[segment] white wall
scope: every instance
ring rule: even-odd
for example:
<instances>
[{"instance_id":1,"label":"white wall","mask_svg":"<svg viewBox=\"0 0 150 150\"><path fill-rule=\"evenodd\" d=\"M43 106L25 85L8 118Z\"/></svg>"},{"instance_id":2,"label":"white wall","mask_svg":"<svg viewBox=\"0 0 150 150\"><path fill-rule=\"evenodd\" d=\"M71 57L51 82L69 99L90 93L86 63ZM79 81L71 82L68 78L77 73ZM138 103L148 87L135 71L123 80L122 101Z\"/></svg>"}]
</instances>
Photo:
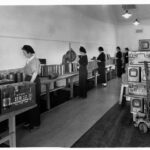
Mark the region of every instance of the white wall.
<instances>
[{"instance_id":1,"label":"white wall","mask_svg":"<svg viewBox=\"0 0 150 150\"><path fill-rule=\"evenodd\" d=\"M150 20L142 20L140 25L136 26L135 26L131 23L120 23L118 24L117 37L117 43L123 50L125 47L129 47L131 51L132 50L138 50L139 42L140 39L150 39ZM141 33L136 33L136 29L143 29L143 32Z\"/></svg>"},{"instance_id":2,"label":"white wall","mask_svg":"<svg viewBox=\"0 0 150 150\"><path fill-rule=\"evenodd\" d=\"M35 50L38 57L42 58L46 58L49 64L56 64L61 63L62 56L69 48L69 41L73 49L78 53L79 46L82 45L86 47L89 58L98 55L97 48L99 46L103 46L107 52L113 55L115 50L116 44L116 31L115 24L116 22L111 7L105 6L67 6L0 6L0 19L1 17L0 26L0 70L18 68L23 66L25 62L25 59L22 53L21 48L24 44L30 44ZM99 11L95 11L96 8Z\"/></svg>"}]
</instances>

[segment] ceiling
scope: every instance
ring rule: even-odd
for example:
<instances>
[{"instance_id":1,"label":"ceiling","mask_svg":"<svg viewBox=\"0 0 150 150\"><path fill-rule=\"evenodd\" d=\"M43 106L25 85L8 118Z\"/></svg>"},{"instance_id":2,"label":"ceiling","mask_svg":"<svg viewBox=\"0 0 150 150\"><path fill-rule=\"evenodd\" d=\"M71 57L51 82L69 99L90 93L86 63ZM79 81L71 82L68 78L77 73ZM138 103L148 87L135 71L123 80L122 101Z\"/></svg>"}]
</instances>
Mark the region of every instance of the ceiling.
<instances>
[{"instance_id":1,"label":"ceiling","mask_svg":"<svg viewBox=\"0 0 150 150\"><path fill-rule=\"evenodd\" d=\"M129 9L129 12L133 14L129 19L125 19L121 16L124 12L123 7L122 9L122 5L115 5L111 6L113 7L113 10L118 21L121 22L129 22L136 19L137 18L142 21L143 20L150 19L150 4L144 4L146 5L142 4L144 5L135 5L136 7L136 9Z\"/></svg>"},{"instance_id":2,"label":"ceiling","mask_svg":"<svg viewBox=\"0 0 150 150\"><path fill-rule=\"evenodd\" d=\"M44 9L45 10L49 10L49 7L55 7L55 9L66 9L68 7L85 15L89 17L94 18L98 20L101 20L106 21L105 17L106 19L109 16L111 16L110 19L113 20L123 23L126 22L132 22L137 18L141 21L147 19L149 19L150 21L150 4L136 4L136 9L129 9L129 12L133 14L129 19L124 19L122 16L122 15L124 12L124 11L121 4L116 4L112 5L66 5L52 6L54 5L47 6L49 5L42 7L44 6L40 6L32 7L32 11L33 10L38 8L40 11L38 12L42 13ZM20 7L21 11L23 9L24 11L26 6L22 6ZM0 6L0 8L2 7L6 8L4 6ZM115 15L108 15L112 13ZM15 8L16 10L16 7ZM51 14L51 11L50 12Z\"/></svg>"},{"instance_id":3,"label":"ceiling","mask_svg":"<svg viewBox=\"0 0 150 150\"><path fill-rule=\"evenodd\" d=\"M122 15L123 14L125 10L123 9L121 4L116 4L114 5L76 5L68 6L75 10L85 15L99 20L103 20L105 17L107 15L105 10L109 10L109 13L114 13L114 19L120 23L129 22L133 22L136 18L140 21L147 19L150 19L150 4L137 4L133 5L129 4L127 8L131 8L127 10L131 13L134 14L128 19L123 18ZM135 6L134 9L130 6ZM111 17L110 19L112 19ZM100 14L102 15L99 15ZM111 16L112 18L112 15Z\"/></svg>"}]
</instances>

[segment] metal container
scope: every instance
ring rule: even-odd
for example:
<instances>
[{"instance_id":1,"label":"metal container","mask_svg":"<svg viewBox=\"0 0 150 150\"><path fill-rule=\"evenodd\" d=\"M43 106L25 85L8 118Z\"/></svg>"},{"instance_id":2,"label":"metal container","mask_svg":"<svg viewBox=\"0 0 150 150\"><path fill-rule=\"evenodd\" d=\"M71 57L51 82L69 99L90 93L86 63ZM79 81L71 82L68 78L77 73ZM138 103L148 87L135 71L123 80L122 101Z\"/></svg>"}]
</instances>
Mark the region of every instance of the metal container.
<instances>
[{"instance_id":1,"label":"metal container","mask_svg":"<svg viewBox=\"0 0 150 150\"><path fill-rule=\"evenodd\" d=\"M8 79L13 80L11 81L15 81L15 74L13 73L9 73L8 75Z\"/></svg>"},{"instance_id":2,"label":"metal container","mask_svg":"<svg viewBox=\"0 0 150 150\"><path fill-rule=\"evenodd\" d=\"M66 79L62 79L57 81L56 82L56 87L65 87L67 83L66 84Z\"/></svg>"},{"instance_id":3,"label":"metal container","mask_svg":"<svg viewBox=\"0 0 150 150\"><path fill-rule=\"evenodd\" d=\"M15 75L15 82L22 82L23 80L23 73L19 72L18 71Z\"/></svg>"}]
</instances>

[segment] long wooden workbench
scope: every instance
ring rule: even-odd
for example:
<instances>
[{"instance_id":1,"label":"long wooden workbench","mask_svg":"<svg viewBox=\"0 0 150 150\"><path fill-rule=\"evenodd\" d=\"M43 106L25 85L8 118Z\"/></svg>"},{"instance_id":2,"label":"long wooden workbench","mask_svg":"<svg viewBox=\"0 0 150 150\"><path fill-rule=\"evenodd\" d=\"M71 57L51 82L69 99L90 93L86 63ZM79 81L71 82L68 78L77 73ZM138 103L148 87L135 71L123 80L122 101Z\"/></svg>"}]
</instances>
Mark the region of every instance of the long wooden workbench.
<instances>
[{"instance_id":1,"label":"long wooden workbench","mask_svg":"<svg viewBox=\"0 0 150 150\"><path fill-rule=\"evenodd\" d=\"M70 91L70 98L73 98L73 92L74 78L75 78L80 75L79 74L78 72L74 73L71 73L62 75L55 79L48 79L48 76L47 78L41 77L40 79L41 83L41 87L42 85L46 86L46 91L43 93L46 94L46 106L48 110L52 108L51 107L50 103L51 101L49 93L60 89L65 89ZM52 83L54 86L54 82L56 82L60 80L64 80L62 79L66 79L66 86L59 87L51 89L50 86ZM96 88L97 86L97 78L99 75L96 70L95 70L93 75L88 77L88 79L94 79L94 82ZM105 68L107 69L111 69L112 65L110 65ZM111 73L110 76L112 76Z\"/></svg>"},{"instance_id":2,"label":"long wooden workbench","mask_svg":"<svg viewBox=\"0 0 150 150\"><path fill-rule=\"evenodd\" d=\"M34 106L26 107L26 108L15 111L1 115L0 116L0 122L1 122L8 119L9 121L9 132L7 136L3 137L1 137L0 142L0 144L5 142L8 141L10 141L9 142L10 147L16 147L16 124L15 119L16 115L18 115L35 107L36 107L36 105L32 105ZM51 90L50 88L50 84L54 84L54 82L56 82L60 80L66 79L66 86L62 88L64 88L70 91L70 97L73 98L73 90L74 78L80 75L78 74L80 73L69 73L71 74L66 74L58 77L58 78L55 79L41 78L41 85L45 85L46 87L46 93L47 109L49 110L51 108L50 103L50 97L49 92L54 91L58 89L60 89L61 87ZM97 77L98 75L96 70L93 75L94 76L91 76L87 79L94 79L95 85L96 87L97 85Z\"/></svg>"},{"instance_id":3,"label":"long wooden workbench","mask_svg":"<svg viewBox=\"0 0 150 150\"><path fill-rule=\"evenodd\" d=\"M59 77L55 79L41 78L41 85L45 85L46 87L46 95L47 99L46 97L47 107L48 111L51 107L50 104L50 97L49 92L54 91L58 89L61 89L59 88L55 88L57 89L50 90L50 84L54 84L54 82L61 80L66 79L66 85L67 83L66 87L61 87L64 88L70 91L70 97L73 98L73 78L79 75L77 74L79 73L70 73L72 74L67 74L60 76ZM68 86L69 80L70 82L70 86Z\"/></svg>"},{"instance_id":4,"label":"long wooden workbench","mask_svg":"<svg viewBox=\"0 0 150 150\"><path fill-rule=\"evenodd\" d=\"M69 73L71 74L67 74L60 76L59 77L55 79L41 78L41 85L45 85L46 87L46 98L47 96L46 101L47 109L49 110L51 108L50 103L50 99L49 92L55 91L59 89L63 88L70 91L70 98L73 98L73 90L74 78L80 75L78 74L80 73ZM53 83L60 80L64 80L62 79L66 79L66 85L65 87L61 87L52 89L50 89L50 84L55 84ZM97 77L98 75L95 71L94 76L89 77L89 79L93 78L95 83L95 86L97 86Z\"/></svg>"},{"instance_id":5,"label":"long wooden workbench","mask_svg":"<svg viewBox=\"0 0 150 150\"><path fill-rule=\"evenodd\" d=\"M8 119L9 125L8 124L9 129L8 134L7 136L1 137L0 142L0 144L4 143L8 141L9 141L10 148L11 147L16 147L16 123L15 119L16 115L18 115L31 109L37 106L36 103L35 105L28 107L15 111L8 113L0 115L0 122L1 122Z\"/></svg>"}]
</instances>

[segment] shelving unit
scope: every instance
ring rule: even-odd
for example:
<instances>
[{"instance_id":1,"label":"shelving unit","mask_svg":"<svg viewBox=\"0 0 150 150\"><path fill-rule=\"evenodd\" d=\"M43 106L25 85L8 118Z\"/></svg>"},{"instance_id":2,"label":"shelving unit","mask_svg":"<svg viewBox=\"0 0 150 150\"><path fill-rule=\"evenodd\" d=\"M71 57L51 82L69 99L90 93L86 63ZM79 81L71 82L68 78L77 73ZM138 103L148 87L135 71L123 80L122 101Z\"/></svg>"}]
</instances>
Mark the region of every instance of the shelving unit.
<instances>
[{"instance_id":1,"label":"shelving unit","mask_svg":"<svg viewBox=\"0 0 150 150\"><path fill-rule=\"evenodd\" d=\"M75 81L74 83L74 78L80 75L79 74L78 72L74 73L71 73L60 76L59 77L55 79L41 78L41 85L42 85L46 86L46 90L45 91L41 93L41 96L46 94L46 108L47 110L51 109L50 103L51 103L50 95L48 95L52 92L59 91L57 90L63 89L69 91L70 91L70 98L73 98L73 88L74 84L78 84L78 81ZM55 87L52 89L50 89L50 85L55 83L56 82L60 80L62 80L65 79L67 80L66 85L66 86L59 87ZM94 82L94 86L97 87L97 79L99 75L97 71L95 69L94 73L95 74L89 77L88 76L88 80L92 80L93 78ZM112 66L110 65L105 69L109 68L110 74L110 79L112 78L111 73L111 68Z\"/></svg>"},{"instance_id":2,"label":"shelving unit","mask_svg":"<svg viewBox=\"0 0 150 150\"><path fill-rule=\"evenodd\" d=\"M67 87L63 86L61 87L57 87L51 90L48 91L50 92L54 92L61 89L65 89ZM41 93L41 96L46 94L46 91L45 91Z\"/></svg>"},{"instance_id":3,"label":"shelving unit","mask_svg":"<svg viewBox=\"0 0 150 150\"><path fill-rule=\"evenodd\" d=\"M56 91L60 89L66 89L70 91L70 98L73 98L73 78L79 74L77 73L73 73L75 74L68 74L61 76L60 76L56 79L52 79L52 80L47 78L47 79L42 80L42 77L41 80L41 85L45 85L46 87L46 98L47 96L46 101L46 106L48 110L51 109L50 102L50 97L49 93L53 91ZM61 87L51 90L50 89L50 84L52 84L57 81L62 80L64 79L69 80L70 80L70 87L68 87L66 88L65 86Z\"/></svg>"},{"instance_id":4,"label":"shelving unit","mask_svg":"<svg viewBox=\"0 0 150 150\"><path fill-rule=\"evenodd\" d=\"M8 119L9 123L9 127L8 125L9 128L8 135L3 137L1 137L0 142L0 144L4 143L8 141L9 141L10 148L11 147L16 147L16 123L15 119L16 115L18 115L31 109L32 109L37 106L36 103L35 105L28 107L15 111L1 115L0 116L0 122L1 122Z\"/></svg>"}]
</instances>

